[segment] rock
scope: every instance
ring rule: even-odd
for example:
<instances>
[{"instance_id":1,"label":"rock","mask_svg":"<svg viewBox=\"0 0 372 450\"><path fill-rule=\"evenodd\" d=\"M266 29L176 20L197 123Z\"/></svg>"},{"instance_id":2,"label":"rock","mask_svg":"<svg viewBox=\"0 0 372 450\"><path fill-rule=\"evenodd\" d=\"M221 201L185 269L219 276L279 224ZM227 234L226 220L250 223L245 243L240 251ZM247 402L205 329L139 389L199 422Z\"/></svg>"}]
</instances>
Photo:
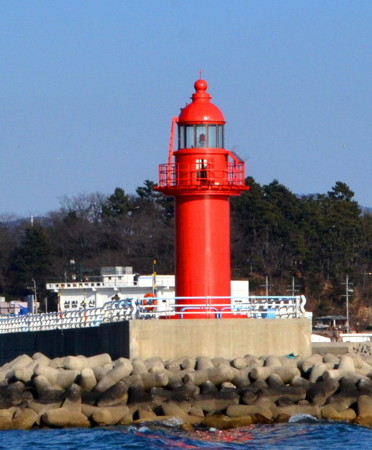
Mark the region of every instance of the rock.
<instances>
[{"instance_id":1,"label":"rock","mask_svg":"<svg viewBox=\"0 0 372 450\"><path fill-rule=\"evenodd\" d=\"M213 383L209 380L205 380L200 386L200 393L203 394L213 393L218 392L218 390L214 383Z\"/></svg>"},{"instance_id":2,"label":"rock","mask_svg":"<svg viewBox=\"0 0 372 450\"><path fill-rule=\"evenodd\" d=\"M328 363L335 364L333 365L338 365L340 361L339 357L331 353L326 353L323 357L323 362L327 364Z\"/></svg>"},{"instance_id":3,"label":"rock","mask_svg":"<svg viewBox=\"0 0 372 450\"><path fill-rule=\"evenodd\" d=\"M298 357L296 357L290 358L286 356L283 356L279 357L279 359L282 367L298 368L298 361L299 361Z\"/></svg>"},{"instance_id":4,"label":"rock","mask_svg":"<svg viewBox=\"0 0 372 450\"><path fill-rule=\"evenodd\" d=\"M41 418L43 424L52 427L62 428L69 427L80 427L85 428L90 427L90 422L86 416L80 411L76 410L72 410L72 411L68 408L63 408L51 409L44 413Z\"/></svg>"},{"instance_id":5,"label":"rock","mask_svg":"<svg viewBox=\"0 0 372 450\"><path fill-rule=\"evenodd\" d=\"M163 372L152 372L146 373L139 375L142 384L145 390L148 391L153 388L156 387L162 387L166 386L169 382L169 379L166 373L164 373L164 369L163 368Z\"/></svg>"},{"instance_id":6,"label":"rock","mask_svg":"<svg viewBox=\"0 0 372 450\"><path fill-rule=\"evenodd\" d=\"M211 358L204 356L200 356L196 358L196 364L195 369L198 371L210 369L215 368L215 367L211 359Z\"/></svg>"},{"instance_id":7,"label":"rock","mask_svg":"<svg viewBox=\"0 0 372 450\"><path fill-rule=\"evenodd\" d=\"M22 369L32 362L32 360L29 356L24 354L25 355L21 355L14 359L10 362L3 365L0 369L0 382L1 382L5 383L15 375L15 371L18 369Z\"/></svg>"},{"instance_id":8,"label":"rock","mask_svg":"<svg viewBox=\"0 0 372 450\"><path fill-rule=\"evenodd\" d=\"M92 368L83 368L81 372L79 379L79 384L81 388L87 391L90 391L94 389L97 383L97 381L93 371Z\"/></svg>"},{"instance_id":9,"label":"rock","mask_svg":"<svg viewBox=\"0 0 372 450\"><path fill-rule=\"evenodd\" d=\"M334 404L330 404L323 406L321 409L321 414L323 419L337 421L347 421L351 422L352 421L356 418L356 414L354 410L350 408L339 410L335 408Z\"/></svg>"},{"instance_id":10,"label":"rock","mask_svg":"<svg viewBox=\"0 0 372 450\"><path fill-rule=\"evenodd\" d=\"M151 373L164 371L164 369L165 369L163 360L159 357L152 357L154 358L149 358L144 361L145 366L147 370L147 371Z\"/></svg>"},{"instance_id":11,"label":"rock","mask_svg":"<svg viewBox=\"0 0 372 450\"><path fill-rule=\"evenodd\" d=\"M322 356L316 353L304 359L302 363L300 368L303 374L307 374L313 366L315 363L319 364L323 362L323 360Z\"/></svg>"},{"instance_id":12,"label":"rock","mask_svg":"<svg viewBox=\"0 0 372 450\"><path fill-rule=\"evenodd\" d=\"M228 359L220 357L216 357L211 359L213 366L214 367L218 367L222 365L225 366L229 366L230 368L230 362ZM199 367L198 370L200 370Z\"/></svg>"},{"instance_id":13,"label":"rock","mask_svg":"<svg viewBox=\"0 0 372 450\"><path fill-rule=\"evenodd\" d=\"M327 399L337 391L339 387L339 382L333 379L329 379L315 384L311 386L307 392L307 396L308 400L312 402L315 405L323 406L326 403Z\"/></svg>"},{"instance_id":14,"label":"rock","mask_svg":"<svg viewBox=\"0 0 372 450\"><path fill-rule=\"evenodd\" d=\"M32 378L34 374L34 372L33 368L28 367L24 367L24 368L17 369L14 371L14 375L15 379L24 382L22 383L26 383L29 382Z\"/></svg>"},{"instance_id":15,"label":"rock","mask_svg":"<svg viewBox=\"0 0 372 450\"><path fill-rule=\"evenodd\" d=\"M283 367L275 367L274 373L280 376L284 384L290 383L293 378L299 376L300 376L300 370L294 367L285 367L281 366Z\"/></svg>"},{"instance_id":16,"label":"rock","mask_svg":"<svg viewBox=\"0 0 372 450\"><path fill-rule=\"evenodd\" d=\"M204 417L204 413L202 409L203 408L201 408L197 406L192 406L190 409L189 414L193 416L201 417L202 418Z\"/></svg>"},{"instance_id":17,"label":"rock","mask_svg":"<svg viewBox=\"0 0 372 450\"><path fill-rule=\"evenodd\" d=\"M249 405L253 404L256 400L257 398L257 394L250 390L247 390L241 394L241 399L242 403Z\"/></svg>"},{"instance_id":18,"label":"rock","mask_svg":"<svg viewBox=\"0 0 372 450\"><path fill-rule=\"evenodd\" d=\"M78 370L80 371L85 368L103 367L107 364L112 364L111 356L106 353L102 353L104 354L100 354L93 356L89 357L81 356L82 355L76 356L68 356L64 358L63 363L63 367L67 369L74 370Z\"/></svg>"},{"instance_id":19,"label":"rock","mask_svg":"<svg viewBox=\"0 0 372 450\"><path fill-rule=\"evenodd\" d=\"M194 372L190 372L183 377L184 383L191 382L196 385L199 386L206 381L209 380L217 386L221 385L223 382L233 380L234 374L230 367L220 366L221 367L198 370Z\"/></svg>"},{"instance_id":20,"label":"rock","mask_svg":"<svg viewBox=\"0 0 372 450\"><path fill-rule=\"evenodd\" d=\"M148 403L151 401L151 396L149 392L144 390L144 388L142 384L131 384L128 389L128 404Z\"/></svg>"},{"instance_id":21,"label":"rock","mask_svg":"<svg viewBox=\"0 0 372 450\"><path fill-rule=\"evenodd\" d=\"M22 395L26 389L24 383L20 381L17 381L2 387L0 389L1 396L0 407L5 409L14 406L19 405L23 400Z\"/></svg>"},{"instance_id":22,"label":"rock","mask_svg":"<svg viewBox=\"0 0 372 450\"><path fill-rule=\"evenodd\" d=\"M156 420L157 416L149 405L140 405L138 409L138 412L139 420L144 421L151 421Z\"/></svg>"},{"instance_id":23,"label":"rock","mask_svg":"<svg viewBox=\"0 0 372 450\"><path fill-rule=\"evenodd\" d=\"M318 405L300 405L291 405L287 406L277 407L278 414L277 419L279 421L284 421L282 420L288 421L290 417L300 414L306 414L317 418L321 418L321 411Z\"/></svg>"},{"instance_id":24,"label":"rock","mask_svg":"<svg viewBox=\"0 0 372 450\"><path fill-rule=\"evenodd\" d=\"M266 381L269 387L269 388L279 386L284 386L284 383L282 379L278 374L274 373L272 373L267 379Z\"/></svg>"},{"instance_id":25,"label":"rock","mask_svg":"<svg viewBox=\"0 0 372 450\"><path fill-rule=\"evenodd\" d=\"M33 379L34 385L36 389L38 398L44 404L57 402L62 401L65 391L61 389L54 389L46 377L42 375L38 375Z\"/></svg>"},{"instance_id":26,"label":"rock","mask_svg":"<svg viewBox=\"0 0 372 450\"><path fill-rule=\"evenodd\" d=\"M372 426L372 396L366 395L360 395L358 399L357 406L357 418L355 419L355 423L365 426Z\"/></svg>"},{"instance_id":27,"label":"rock","mask_svg":"<svg viewBox=\"0 0 372 450\"><path fill-rule=\"evenodd\" d=\"M205 427L211 428L215 428L220 430L237 428L247 426L253 424L252 416L238 417L229 417L225 415L219 414L213 415L207 416L202 420L201 424Z\"/></svg>"},{"instance_id":28,"label":"rock","mask_svg":"<svg viewBox=\"0 0 372 450\"><path fill-rule=\"evenodd\" d=\"M237 392L237 387L231 382L227 382L229 381L222 383L220 387L220 392L228 392L232 391Z\"/></svg>"},{"instance_id":29,"label":"rock","mask_svg":"<svg viewBox=\"0 0 372 450\"><path fill-rule=\"evenodd\" d=\"M124 381L120 381L114 385L106 391L101 394L97 400L97 405L100 407L105 407L114 406L127 403L128 399L128 386Z\"/></svg>"},{"instance_id":30,"label":"rock","mask_svg":"<svg viewBox=\"0 0 372 450\"><path fill-rule=\"evenodd\" d=\"M106 391L118 382L126 377L130 375L133 369L132 365L124 362L122 362L108 372L103 377L97 384L95 388L96 392L102 392Z\"/></svg>"},{"instance_id":31,"label":"rock","mask_svg":"<svg viewBox=\"0 0 372 450\"><path fill-rule=\"evenodd\" d=\"M221 412L226 409L230 405L235 405L239 403L239 396L234 392L215 392L217 393L203 394L196 395L192 401L192 405L198 407L202 409L204 413L215 413Z\"/></svg>"},{"instance_id":32,"label":"rock","mask_svg":"<svg viewBox=\"0 0 372 450\"><path fill-rule=\"evenodd\" d=\"M306 390L304 388L300 387L287 386L283 385L276 385L260 391L260 397L267 398L272 402L276 402L278 400L282 398L286 398L292 402L297 402L305 399L307 394Z\"/></svg>"},{"instance_id":33,"label":"rock","mask_svg":"<svg viewBox=\"0 0 372 450\"><path fill-rule=\"evenodd\" d=\"M60 408L62 404L61 400L60 402L50 403L46 404L36 400L29 402L29 408L36 412L38 415L42 415L45 412L50 409L55 409Z\"/></svg>"},{"instance_id":34,"label":"rock","mask_svg":"<svg viewBox=\"0 0 372 450\"><path fill-rule=\"evenodd\" d=\"M173 401L188 401L194 396L199 394L200 392L200 388L192 383L190 382L186 382L186 383L174 389L171 394L171 397Z\"/></svg>"},{"instance_id":35,"label":"rock","mask_svg":"<svg viewBox=\"0 0 372 450\"><path fill-rule=\"evenodd\" d=\"M231 361L231 366L239 370L244 368L248 366L247 361L245 358L236 358Z\"/></svg>"},{"instance_id":36,"label":"rock","mask_svg":"<svg viewBox=\"0 0 372 450\"><path fill-rule=\"evenodd\" d=\"M246 366L235 373L232 380L231 381L236 387L240 388L244 388L250 385L251 383L249 377L250 372L252 368L248 366Z\"/></svg>"},{"instance_id":37,"label":"rock","mask_svg":"<svg viewBox=\"0 0 372 450\"><path fill-rule=\"evenodd\" d=\"M65 394L65 398L62 404L62 408L67 408L71 410L76 410L80 411L81 409L81 389L79 385L75 384L73 384L67 389Z\"/></svg>"},{"instance_id":38,"label":"rock","mask_svg":"<svg viewBox=\"0 0 372 450\"><path fill-rule=\"evenodd\" d=\"M294 387L301 387L307 390L311 387L313 383L312 383L308 380L300 376L296 376L290 381L290 385Z\"/></svg>"},{"instance_id":39,"label":"rock","mask_svg":"<svg viewBox=\"0 0 372 450\"><path fill-rule=\"evenodd\" d=\"M14 416L12 423L12 428L23 430L28 430L32 428L36 423L38 416L38 415L33 409L29 408L23 408L25 409L20 409Z\"/></svg>"},{"instance_id":40,"label":"rock","mask_svg":"<svg viewBox=\"0 0 372 450\"><path fill-rule=\"evenodd\" d=\"M342 371L351 372L355 372L355 367L354 360L351 356L347 355L342 355L340 361L338 368L338 370Z\"/></svg>"},{"instance_id":41,"label":"rock","mask_svg":"<svg viewBox=\"0 0 372 450\"><path fill-rule=\"evenodd\" d=\"M280 358L278 356L270 355L271 356L267 356L264 362L264 366L271 367L281 367L282 365Z\"/></svg>"},{"instance_id":42,"label":"rock","mask_svg":"<svg viewBox=\"0 0 372 450\"><path fill-rule=\"evenodd\" d=\"M258 366L263 366L264 362L263 360L256 357L257 356L249 355L245 355L244 358L246 360L247 366L253 367Z\"/></svg>"},{"instance_id":43,"label":"rock","mask_svg":"<svg viewBox=\"0 0 372 450\"><path fill-rule=\"evenodd\" d=\"M271 410L257 405L242 405L238 404L236 405L230 405L226 408L226 412L227 416L232 417L238 417L251 416L253 423L269 423L272 421L273 417Z\"/></svg>"},{"instance_id":44,"label":"rock","mask_svg":"<svg viewBox=\"0 0 372 450\"><path fill-rule=\"evenodd\" d=\"M98 382L104 378L108 372L110 372L113 368L112 364L106 364L105 366L101 367L98 366L93 368L93 371L97 381Z\"/></svg>"},{"instance_id":45,"label":"rock","mask_svg":"<svg viewBox=\"0 0 372 450\"><path fill-rule=\"evenodd\" d=\"M279 375L283 383L289 383L293 377L300 375L300 371L296 368L287 367L279 366L264 366L262 367L254 367L250 373L250 377L254 380L267 380L271 375L275 373L275 374Z\"/></svg>"},{"instance_id":46,"label":"rock","mask_svg":"<svg viewBox=\"0 0 372 450\"><path fill-rule=\"evenodd\" d=\"M183 423L190 424L198 424L202 422L203 418L199 416L193 416L184 412L184 411L177 403L170 401L166 402L164 402L161 407L164 415L173 417L177 418L183 422Z\"/></svg>"},{"instance_id":47,"label":"rock","mask_svg":"<svg viewBox=\"0 0 372 450\"><path fill-rule=\"evenodd\" d=\"M255 393L258 393L260 390L268 388L268 384L263 380L258 379L252 383L247 388L247 390L249 390Z\"/></svg>"},{"instance_id":48,"label":"rock","mask_svg":"<svg viewBox=\"0 0 372 450\"><path fill-rule=\"evenodd\" d=\"M64 361L65 357L57 357L53 359L52 359L49 364L49 367L56 368L63 368L64 366Z\"/></svg>"},{"instance_id":49,"label":"rock","mask_svg":"<svg viewBox=\"0 0 372 450\"><path fill-rule=\"evenodd\" d=\"M32 357L32 362L29 363L27 367L33 370L37 367L40 366L49 366L50 362L51 362L50 358L43 354L39 352L36 352Z\"/></svg>"},{"instance_id":50,"label":"rock","mask_svg":"<svg viewBox=\"0 0 372 450\"><path fill-rule=\"evenodd\" d=\"M152 388L150 391L151 399L154 406L156 407L160 405L164 402L172 399L172 391L162 388Z\"/></svg>"},{"instance_id":51,"label":"rock","mask_svg":"<svg viewBox=\"0 0 372 450\"><path fill-rule=\"evenodd\" d=\"M145 373L147 373L147 369L142 359L138 358L136 358L132 360L132 365L133 369L132 374L135 375L139 375Z\"/></svg>"},{"instance_id":52,"label":"rock","mask_svg":"<svg viewBox=\"0 0 372 450\"><path fill-rule=\"evenodd\" d=\"M186 357L182 360L181 365L181 369L195 369L196 365L196 359L191 357Z\"/></svg>"},{"instance_id":53,"label":"rock","mask_svg":"<svg viewBox=\"0 0 372 450\"><path fill-rule=\"evenodd\" d=\"M48 381L51 386L56 389L66 389L72 385L76 380L80 373L80 370L72 370L60 368L57 369L52 367L46 366L37 366L35 370L35 376L44 376Z\"/></svg>"},{"instance_id":54,"label":"rock","mask_svg":"<svg viewBox=\"0 0 372 450\"><path fill-rule=\"evenodd\" d=\"M86 358L86 363L85 367L91 368L98 367L98 366L102 367L108 364L112 364L111 356L106 353L102 353L104 354L100 354Z\"/></svg>"},{"instance_id":55,"label":"rock","mask_svg":"<svg viewBox=\"0 0 372 450\"><path fill-rule=\"evenodd\" d=\"M367 378L362 378L358 381L357 386L358 391L363 394L370 395L372 394L372 379L365 377Z\"/></svg>"},{"instance_id":56,"label":"rock","mask_svg":"<svg viewBox=\"0 0 372 450\"><path fill-rule=\"evenodd\" d=\"M14 411L5 409L0 409L0 430L8 430L12 428L12 424L13 412Z\"/></svg>"},{"instance_id":57,"label":"rock","mask_svg":"<svg viewBox=\"0 0 372 450\"><path fill-rule=\"evenodd\" d=\"M253 367L253 368L250 372L250 378L253 380L266 380L273 372L274 371L274 367L270 366L256 366L258 367Z\"/></svg>"},{"instance_id":58,"label":"rock","mask_svg":"<svg viewBox=\"0 0 372 450\"><path fill-rule=\"evenodd\" d=\"M82 405L82 411L90 420L94 425L103 426L113 425L117 424L123 420L127 416L129 412L129 408L125 405L109 407L103 407L105 408L90 406Z\"/></svg>"},{"instance_id":59,"label":"rock","mask_svg":"<svg viewBox=\"0 0 372 450\"><path fill-rule=\"evenodd\" d=\"M323 375L324 373L328 368L326 364L324 363L316 363L311 367L308 379L311 383L315 383L322 380Z\"/></svg>"},{"instance_id":60,"label":"rock","mask_svg":"<svg viewBox=\"0 0 372 450\"><path fill-rule=\"evenodd\" d=\"M323 380L327 380L331 379L339 381L342 378L347 378L351 379L355 383L357 383L363 376L353 371L349 371L337 369L332 369L334 370L326 370L323 375Z\"/></svg>"},{"instance_id":61,"label":"rock","mask_svg":"<svg viewBox=\"0 0 372 450\"><path fill-rule=\"evenodd\" d=\"M177 371L171 371L167 369L164 369L163 373L168 377L168 386L171 390L178 386L183 384L182 380L183 378L187 373L194 372L194 369L180 369Z\"/></svg>"}]
</instances>

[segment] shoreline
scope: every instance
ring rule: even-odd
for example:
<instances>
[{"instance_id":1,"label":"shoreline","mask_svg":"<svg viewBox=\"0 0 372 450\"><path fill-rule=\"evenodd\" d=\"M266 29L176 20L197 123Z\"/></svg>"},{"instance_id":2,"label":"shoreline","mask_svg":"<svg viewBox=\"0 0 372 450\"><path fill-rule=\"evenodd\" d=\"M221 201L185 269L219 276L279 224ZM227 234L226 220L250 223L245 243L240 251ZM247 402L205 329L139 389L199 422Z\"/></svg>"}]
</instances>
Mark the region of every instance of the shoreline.
<instances>
[{"instance_id":1,"label":"shoreline","mask_svg":"<svg viewBox=\"0 0 372 450\"><path fill-rule=\"evenodd\" d=\"M304 358L293 355L273 356L259 356L247 355L229 360L225 358L187 357L164 361L158 357L149 358L145 360L120 358L113 362L108 354L100 354L92 357L72 356L50 359L39 352L32 356L22 355L0 367L0 430L15 429L82 427L117 425L167 420L177 418L184 429L190 429L197 426L221 429L235 428L252 424L288 422L291 417L302 414L333 421L344 421L372 428L372 343L363 343L362 347L355 346L350 352L337 355L329 351ZM337 354L337 345L332 348Z\"/></svg>"}]
</instances>

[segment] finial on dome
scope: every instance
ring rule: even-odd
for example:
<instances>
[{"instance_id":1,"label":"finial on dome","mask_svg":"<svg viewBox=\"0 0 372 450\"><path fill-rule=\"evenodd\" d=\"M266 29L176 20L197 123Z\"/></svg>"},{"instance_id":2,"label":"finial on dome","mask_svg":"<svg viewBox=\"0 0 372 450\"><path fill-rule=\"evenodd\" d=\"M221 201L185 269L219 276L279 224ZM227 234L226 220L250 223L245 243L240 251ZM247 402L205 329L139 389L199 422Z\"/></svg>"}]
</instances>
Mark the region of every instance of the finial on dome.
<instances>
[{"instance_id":1,"label":"finial on dome","mask_svg":"<svg viewBox=\"0 0 372 450\"><path fill-rule=\"evenodd\" d=\"M194 87L197 92L200 91L206 91L208 87L208 86L207 82L201 79L199 79L194 83Z\"/></svg>"}]
</instances>

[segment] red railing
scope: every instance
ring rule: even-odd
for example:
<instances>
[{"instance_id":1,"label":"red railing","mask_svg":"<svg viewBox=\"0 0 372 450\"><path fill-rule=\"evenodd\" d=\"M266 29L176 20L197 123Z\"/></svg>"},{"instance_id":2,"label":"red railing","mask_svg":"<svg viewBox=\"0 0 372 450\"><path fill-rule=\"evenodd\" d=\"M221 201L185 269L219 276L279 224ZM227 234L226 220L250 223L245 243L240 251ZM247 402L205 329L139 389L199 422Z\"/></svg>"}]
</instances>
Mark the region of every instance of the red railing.
<instances>
[{"instance_id":1,"label":"red railing","mask_svg":"<svg viewBox=\"0 0 372 450\"><path fill-rule=\"evenodd\" d=\"M244 162L227 163L227 170L216 169L208 167L204 169L195 170L195 165L189 168L181 167L176 164L165 164L159 165L159 188L183 189L199 189L226 190L233 190L240 189L245 186L244 166Z\"/></svg>"}]
</instances>

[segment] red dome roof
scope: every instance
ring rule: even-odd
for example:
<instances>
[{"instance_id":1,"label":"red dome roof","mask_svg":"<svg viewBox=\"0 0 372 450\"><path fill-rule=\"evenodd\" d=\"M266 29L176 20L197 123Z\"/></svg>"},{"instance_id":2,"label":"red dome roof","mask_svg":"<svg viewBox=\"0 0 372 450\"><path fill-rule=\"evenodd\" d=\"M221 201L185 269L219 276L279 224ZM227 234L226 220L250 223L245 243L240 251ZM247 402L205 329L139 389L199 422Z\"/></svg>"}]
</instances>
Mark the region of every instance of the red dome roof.
<instances>
[{"instance_id":1,"label":"red dome roof","mask_svg":"<svg viewBox=\"0 0 372 450\"><path fill-rule=\"evenodd\" d=\"M196 91L192 96L192 102L184 107L181 111L178 122L179 124L186 123L213 123L224 124L225 122L223 114L217 106L210 102L211 96L206 92L208 85L206 81L199 79L193 84Z\"/></svg>"}]
</instances>

